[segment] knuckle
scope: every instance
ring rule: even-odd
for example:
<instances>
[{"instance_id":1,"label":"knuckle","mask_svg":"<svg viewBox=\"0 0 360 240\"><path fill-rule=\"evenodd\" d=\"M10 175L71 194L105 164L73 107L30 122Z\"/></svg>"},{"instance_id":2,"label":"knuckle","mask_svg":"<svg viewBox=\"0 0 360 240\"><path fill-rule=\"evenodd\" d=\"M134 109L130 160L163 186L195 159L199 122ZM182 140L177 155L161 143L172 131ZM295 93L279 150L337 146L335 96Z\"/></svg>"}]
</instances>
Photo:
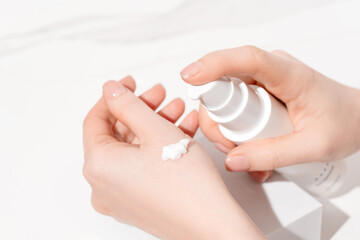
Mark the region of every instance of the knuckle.
<instances>
[{"instance_id":1,"label":"knuckle","mask_svg":"<svg viewBox=\"0 0 360 240\"><path fill-rule=\"evenodd\" d=\"M304 64L299 64L294 67L294 71L292 72L293 76L293 78L298 85L299 83L298 87L297 92L298 90L298 96L309 96L309 93L313 93L316 88L314 88L314 85L316 81L316 71L309 67Z\"/></svg>"},{"instance_id":2,"label":"knuckle","mask_svg":"<svg viewBox=\"0 0 360 240\"><path fill-rule=\"evenodd\" d=\"M318 149L317 152L318 152L317 157L319 160L325 161L329 161L332 160L334 156L333 145L331 142L332 141L320 141L319 146L316 148Z\"/></svg>"},{"instance_id":3,"label":"knuckle","mask_svg":"<svg viewBox=\"0 0 360 240\"><path fill-rule=\"evenodd\" d=\"M83 129L84 129L89 125L90 119L90 114L89 112L85 118L84 117L83 124Z\"/></svg>"},{"instance_id":4,"label":"knuckle","mask_svg":"<svg viewBox=\"0 0 360 240\"><path fill-rule=\"evenodd\" d=\"M91 181L90 176L89 168L86 166L89 164L85 163L83 166L82 171L84 178L89 182Z\"/></svg>"},{"instance_id":5,"label":"knuckle","mask_svg":"<svg viewBox=\"0 0 360 240\"><path fill-rule=\"evenodd\" d=\"M241 48L243 48L249 51L254 52L260 50L259 48L253 45L246 45Z\"/></svg>"},{"instance_id":6,"label":"knuckle","mask_svg":"<svg viewBox=\"0 0 360 240\"><path fill-rule=\"evenodd\" d=\"M297 63L301 62L289 53L283 50L275 49L277 50L274 50L270 52L271 54L279 57L292 63Z\"/></svg>"},{"instance_id":7,"label":"knuckle","mask_svg":"<svg viewBox=\"0 0 360 240\"><path fill-rule=\"evenodd\" d=\"M265 66L263 65L267 64L268 58L268 52L261 49L252 45L246 45L248 46L244 46L243 48L245 51L250 57L250 61L254 61L253 62L254 69L252 70L254 75L257 75L261 70L261 66Z\"/></svg>"},{"instance_id":8,"label":"knuckle","mask_svg":"<svg viewBox=\"0 0 360 240\"><path fill-rule=\"evenodd\" d=\"M98 161L88 161L84 163L83 168L83 174L85 178L89 183L93 183L99 181L103 176L103 171L101 165Z\"/></svg>"},{"instance_id":9,"label":"knuckle","mask_svg":"<svg viewBox=\"0 0 360 240\"><path fill-rule=\"evenodd\" d=\"M272 50L271 53L276 54L281 54L279 55L284 54L289 54L285 51L280 49L274 49L276 50Z\"/></svg>"},{"instance_id":10,"label":"knuckle","mask_svg":"<svg viewBox=\"0 0 360 240\"><path fill-rule=\"evenodd\" d=\"M99 198L96 194L92 193L91 200L91 204L94 210L99 213L105 215L110 215L110 210L106 203Z\"/></svg>"},{"instance_id":11,"label":"knuckle","mask_svg":"<svg viewBox=\"0 0 360 240\"><path fill-rule=\"evenodd\" d=\"M270 149L271 153L270 151L269 158L271 170L275 169L281 167L286 166L286 163L283 158L281 158L279 153L276 150ZM270 170L270 169L268 169L266 170Z\"/></svg>"},{"instance_id":12,"label":"knuckle","mask_svg":"<svg viewBox=\"0 0 360 240\"><path fill-rule=\"evenodd\" d=\"M290 54L288 52L281 50L278 49L271 51L271 54L282 57L290 57Z\"/></svg>"},{"instance_id":13,"label":"knuckle","mask_svg":"<svg viewBox=\"0 0 360 240\"><path fill-rule=\"evenodd\" d=\"M243 144L243 148L247 149L246 152L250 153L252 159L250 166L250 170L262 171L267 170L273 170L277 168L285 166L286 162L276 146L276 139L270 138L269 139L257 140L256 142ZM274 144L269 144L271 142Z\"/></svg>"},{"instance_id":14,"label":"knuckle","mask_svg":"<svg viewBox=\"0 0 360 240\"><path fill-rule=\"evenodd\" d=\"M143 102L135 96L132 96L128 98L127 97L126 102L121 103L121 108L120 106L117 110L117 118L123 119L127 117L126 116L130 114L131 111L137 111L141 105L144 105L145 107L145 103ZM128 93L131 94L133 93Z\"/></svg>"},{"instance_id":15,"label":"knuckle","mask_svg":"<svg viewBox=\"0 0 360 240\"><path fill-rule=\"evenodd\" d=\"M247 52L253 56L255 60L259 61L263 61L267 56L268 54L269 53L255 46L251 45L247 45L243 47Z\"/></svg>"}]
</instances>

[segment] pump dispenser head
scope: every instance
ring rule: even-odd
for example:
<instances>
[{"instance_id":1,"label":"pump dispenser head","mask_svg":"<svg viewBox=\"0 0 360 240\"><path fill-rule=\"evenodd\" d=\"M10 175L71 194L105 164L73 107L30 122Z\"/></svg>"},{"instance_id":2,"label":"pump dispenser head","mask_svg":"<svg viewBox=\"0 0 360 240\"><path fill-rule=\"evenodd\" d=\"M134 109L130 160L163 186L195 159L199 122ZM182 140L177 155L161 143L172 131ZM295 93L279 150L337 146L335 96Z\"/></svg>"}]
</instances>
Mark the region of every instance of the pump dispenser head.
<instances>
[{"instance_id":1,"label":"pump dispenser head","mask_svg":"<svg viewBox=\"0 0 360 240\"><path fill-rule=\"evenodd\" d=\"M210 83L198 86L189 85L188 92L189 97L195 100L199 100L208 113L211 119L212 119L220 124L220 129L223 134L227 134L229 139L233 141L238 142L239 135L246 135L250 134L257 129L264 115L264 104L261 100L260 96L256 93L256 88L250 87L243 82L237 79L231 79L228 77L224 76L219 79Z\"/></svg>"},{"instance_id":2,"label":"pump dispenser head","mask_svg":"<svg viewBox=\"0 0 360 240\"><path fill-rule=\"evenodd\" d=\"M191 99L195 100L199 100L205 107L211 109L215 109L220 107L226 103L232 92L232 86L231 81L228 77L223 77L218 80L211 82L207 84L198 86L189 85L188 91L188 95Z\"/></svg>"}]
</instances>

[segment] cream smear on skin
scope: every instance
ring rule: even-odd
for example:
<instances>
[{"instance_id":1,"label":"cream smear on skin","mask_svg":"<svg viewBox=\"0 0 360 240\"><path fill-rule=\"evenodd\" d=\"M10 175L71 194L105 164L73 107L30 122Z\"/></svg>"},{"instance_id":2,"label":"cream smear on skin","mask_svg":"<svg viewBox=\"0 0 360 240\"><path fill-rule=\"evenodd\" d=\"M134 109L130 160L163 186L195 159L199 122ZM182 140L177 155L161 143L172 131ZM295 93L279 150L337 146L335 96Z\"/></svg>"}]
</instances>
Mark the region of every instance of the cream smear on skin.
<instances>
[{"instance_id":1,"label":"cream smear on skin","mask_svg":"<svg viewBox=\"0 0 360 240\"><path fill-rule=\"evenodd\" d=\"M169 160L169 159L173 160L177 160L178 159L187 152L187 147L190 141L190 139L182 139L177 143L168 145L163 147L162 152L162 160L165 161Z\"/></svg>"}]
</instances>

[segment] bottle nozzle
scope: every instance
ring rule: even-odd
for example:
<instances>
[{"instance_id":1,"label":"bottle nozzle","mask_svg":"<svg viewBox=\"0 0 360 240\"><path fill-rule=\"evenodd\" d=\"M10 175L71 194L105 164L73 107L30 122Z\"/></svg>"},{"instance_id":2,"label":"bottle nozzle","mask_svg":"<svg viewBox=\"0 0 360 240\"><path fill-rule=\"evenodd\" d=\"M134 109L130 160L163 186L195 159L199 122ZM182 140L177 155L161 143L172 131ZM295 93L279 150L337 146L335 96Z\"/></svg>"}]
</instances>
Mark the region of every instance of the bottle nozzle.
<instances>
[{"instance_id":1,"label":"bottle nozzle","mask_svg":"<svg viewBox=\"0 0 360 240\"><path fill-rule=\"evenodd\" d=\"M231 80L227 77L222 77L216 81L212 82L202 85L197 86L189 85L188 90L188 95L191 99L196 100L200 100L205 107L209 109L215 109L219 107L225 103L231 94L232 88L232 84Z\"/></svg>"},{"instance_id":2,"label":"bottle nozzle","mask_svg":"<svg viewBox=\"0 0 360 240\"><path fill-rule=\"evenodd\" d=\"M261 101L253 89L240 80L236 81L224 76L216 81L206 84L198 86L190 85L188 91L189 97L195 100L200 100L201 103L207 111L210 117L213 120L217 122L224 128L228 128L229 130L240 131L245 131L254 128L260 120L263 109L262 110Z\"/></svg>"}]
</instances>

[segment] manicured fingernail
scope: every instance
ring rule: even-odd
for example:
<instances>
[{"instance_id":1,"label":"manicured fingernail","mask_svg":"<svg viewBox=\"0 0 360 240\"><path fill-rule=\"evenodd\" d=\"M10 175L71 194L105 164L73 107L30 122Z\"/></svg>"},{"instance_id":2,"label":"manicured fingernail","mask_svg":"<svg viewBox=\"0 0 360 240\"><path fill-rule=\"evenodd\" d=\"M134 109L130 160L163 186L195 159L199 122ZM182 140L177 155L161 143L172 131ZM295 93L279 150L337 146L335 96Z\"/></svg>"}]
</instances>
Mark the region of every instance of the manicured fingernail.
<instances>
[{"instance_id":1,"label":"manicured fingernail","mask_svg":"<svg viewBox=\"0 0 360 240\"><path fill-rule=\"evenodd\" d=\"M249 170L250 166L249 160L244 156L236 155L231 155L233 156L229 156L226 160L226 165L228 170L233 171L245 171Z\"/></svg>"},{"instance_id":2,"label":"manicured fingernail","mask_svg":"<svg viewBox=\"0 0 360 240\"><path fill-rule=\"evenodd\" d=\"M103 86L103 89L105 96L113 98L115 98L119 96L124 93L125 93L126 89L120 82L114 81L112 81L114 80L106 82Z\"/></svg>"},{"instance_id":3,"label":"manicured fingernail","mask_svg":"<svg viewBox=\"0 0 360 240\"><path fill-rule=\"evenodd\" d=\"M197 61L192 63L182 70L180 73L181 76L184 80L189 79L197 74L202 70L203 66L202 62Z\"/></svg>"},{"instance_id":4,"label":"manicured fingernail","mask_svg":"<svg viewBox=\"0 0 360 240\"><path fill-rule=\"evenodd\" d=\"M230 152L230 149L219 143L214 143L215 148L216 147L222 152L228 154L226 153Z\"/></svg>"}]
</instances>

